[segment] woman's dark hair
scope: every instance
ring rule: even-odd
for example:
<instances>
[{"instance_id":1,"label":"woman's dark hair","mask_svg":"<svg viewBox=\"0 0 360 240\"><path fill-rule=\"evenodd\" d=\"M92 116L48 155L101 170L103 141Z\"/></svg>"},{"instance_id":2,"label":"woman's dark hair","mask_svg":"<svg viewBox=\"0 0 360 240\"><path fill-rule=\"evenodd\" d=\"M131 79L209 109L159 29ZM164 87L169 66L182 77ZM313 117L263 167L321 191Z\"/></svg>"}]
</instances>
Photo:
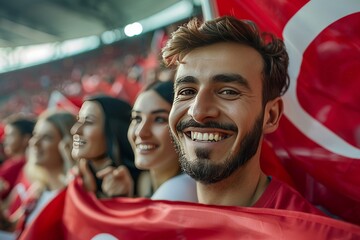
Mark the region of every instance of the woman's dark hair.
<instances>
[{"instance_id":1,"label":"woman's dark hair","mask_svg":"<svg viewBox=\"0 0 360 240\"><path fill-rule=\"evenodd\" d=\"M15 118L10 118L5 121L6 123L6 124L14 126L17 130L18 129L21 135L27 135L32 136L33 131L35 124L36 121L35 120L21 117L13 117Z\"/></svg>"},{"instance_id":2,"label":"woman's dark hair","mask_svg":"<svg viewBox=\"0 0 360 240\"><path fill-rule=\"evenodd\" d=\"M133 166L134 156L130 143L127 138L127 132L129 127L131 114L131 105L124 101L110 96L104 95L95 95L89 97L84 100L87 101L92 101L96 102L100 104L103 110L104 116L104 130L106 138L107 154L113 162L113 166L119 166L122 164Z\"/></svg>"},{"instance_id":3,"label":"woman's dark hair","mask_svg":"<svg viewBox=\"0 0 360 240\"><path fill-rule=\"evenodd\" d=\"M111 159L113 167L117 167L121 165L125 165L128 168L136 186L140 170L135 167L134 160L134 154L130 144L127 137L127 134L130 123L131 111L132 108L129 103L119 99L110 96L104 95L96 95L88 97L84 100L96 102L100 104L103 110L104 116L104 130L106 142L107 150L107 156ZM135 189L135 195L136 193L136 187Z\"/></svg>"},{"instance_id":4,"label":"woman's dark hair","mask_svg":"<svg viewBox=\"0 0 360 240\"><path fill-rule=\"evenodd\" d=\"M151 90L153 90L167 102L171 105L172 105L174 97L173 82L171 81L156 81L149 85L142 91L145 92Z\"/></svg>"}]
</instances>

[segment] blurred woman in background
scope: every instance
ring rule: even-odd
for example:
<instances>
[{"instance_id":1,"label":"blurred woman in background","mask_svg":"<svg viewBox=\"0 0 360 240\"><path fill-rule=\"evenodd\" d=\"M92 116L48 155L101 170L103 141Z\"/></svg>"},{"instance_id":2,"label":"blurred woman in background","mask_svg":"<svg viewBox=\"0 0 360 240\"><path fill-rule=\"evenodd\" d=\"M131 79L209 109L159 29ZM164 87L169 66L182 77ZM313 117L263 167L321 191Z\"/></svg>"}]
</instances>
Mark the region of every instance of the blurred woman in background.
<instances>
[{"instance_id":1,"label":"blurred woman in background","mask_svg":"<svg viewBox=\"0 0 360 240\"><path fill-rule=\"evenodd\" d=\"M27 117L21 116L11 116L5 121L4 136L4 143L3 141L4 152L7 157L5 161L0 167L0 199L5 199L16 184L16 181L24 166L27 158L26 153L27 153L28 145L29 140L32 136L33 129L35 124L35 120Z\"/></svg>"},{"instance_id":2,"label":"blurred woman in background","mask_svg":"<svg viewBox=\"0 0 360 240\"><path fill-rule=\"evenodd\" d=\"M70 148L72 144L72 139L70 134L70 130L76 120L75 116L67 112L56 110L48 110L40 115L34 128L33 135L29 142L29 160L25 167L25 172L31 184L30 188L26 192L24 196L20 196L23 200L21 205L16 211L11 214L4 212L1 223L1 229L12 232L16 230L20 233L26 225L34 219L45 205L58 194L59 191L67 185L67 175L69 170L74 164L70 152Z\"/></svg>"},{"instance_id":3,"label":"blurred woman in background","mask_svg":"<svg viewBox=\"0 0 360 240\"><path fill-rule=\"evenodd\" d=\"M151 184L146 195L154 199L172 200L197 202L196 187L195 181L187 175L182 172L180 166L178 159L178 155L175 151L169 132L168 120L173 100L173 82L155 82L149 86L138 96L132 109L131 124L128 133L128 138L135 154L135 163L138 168L144 170L149 170ZM145 181L139 184L140 189L143 184L147 185Z\"/></svg>"}]
</instances>

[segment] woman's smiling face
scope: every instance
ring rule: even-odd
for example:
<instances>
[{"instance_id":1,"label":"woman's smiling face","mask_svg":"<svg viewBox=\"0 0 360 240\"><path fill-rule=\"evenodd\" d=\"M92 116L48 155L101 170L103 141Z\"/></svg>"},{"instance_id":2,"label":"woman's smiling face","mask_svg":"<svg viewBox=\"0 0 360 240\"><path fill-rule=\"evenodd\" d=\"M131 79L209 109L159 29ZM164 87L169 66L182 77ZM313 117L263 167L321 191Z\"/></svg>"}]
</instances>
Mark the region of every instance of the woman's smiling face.
<instances>
[{"instance_id":1,"label":"woman's smiling face","mask_svg":"<svg viewBox=\"0 0 360 240\"><path fill-rule=\"evenodd\" d=\"M89 159L95 158L105 153L106 151L106 139L105 135L104 126L105 122L104 115L102 108L100 104L94 101L85 101L82 106L79 112L78 117L78 121L74 125L71 130L71 134L73 135L73 143L72 156L76 159L84 158Z\"/></svg>"},{"instance_id":2,"label":"woman's smiling face","mask_svg":"<svg viewBox=\"0 0 360 240\"><path fill-rule=\"evenodd\" d=\"M168 119L171 108L171 104L166 101L162 98L153 90L149 90L140 94L135 103L132 112L132 119L128 133L128 138L135 154L135 163L138 168L143 169L159 168L169 163L169 161L174 162L174 160L178 166L178 158L171 140L169 132Z\"/></svg>"}]
</instances>

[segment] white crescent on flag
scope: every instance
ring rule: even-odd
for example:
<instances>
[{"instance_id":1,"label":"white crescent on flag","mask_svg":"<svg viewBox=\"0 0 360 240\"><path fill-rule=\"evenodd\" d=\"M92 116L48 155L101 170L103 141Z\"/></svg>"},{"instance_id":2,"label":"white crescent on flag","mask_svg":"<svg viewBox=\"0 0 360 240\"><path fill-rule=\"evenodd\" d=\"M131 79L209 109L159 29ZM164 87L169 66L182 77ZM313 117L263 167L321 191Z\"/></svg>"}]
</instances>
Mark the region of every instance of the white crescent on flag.
<instances>
[{"instance_id":1,"label":"white crescent on flag","mask_svg":"<svg viewBox=\"0 0 360 240\"><path fill-rule=\"evenodd\" d=\"M291 83L288 92L284 95L285 107L285 114L290 121L305 135L329 151L349 158L360 159L360 149L348 143L332 131L318 121L305 111L300 104L297 98L296 91L296 87L304 52L313 40L328 26L341 18L360 11L360 0L339 1L335 0L312 0L306 4L289 20L284 29L283 33L284 39L288 52L290 58L289 73L291 79ZM312 26L305 29L304 26ZM298 29L304 29L301 31Z\"/></svg>"},{"instance_id":2,"label":"white crescent on flag","mask_svg":"<svg viewBox=\"0 0 360 240\"><path fill-rule=\"evenodd\" d=\"M119 239L110 234L100 233L102 234L98 234L92 238L90 239L93 240L117 240Z\"/></svg>"}]
</instances>

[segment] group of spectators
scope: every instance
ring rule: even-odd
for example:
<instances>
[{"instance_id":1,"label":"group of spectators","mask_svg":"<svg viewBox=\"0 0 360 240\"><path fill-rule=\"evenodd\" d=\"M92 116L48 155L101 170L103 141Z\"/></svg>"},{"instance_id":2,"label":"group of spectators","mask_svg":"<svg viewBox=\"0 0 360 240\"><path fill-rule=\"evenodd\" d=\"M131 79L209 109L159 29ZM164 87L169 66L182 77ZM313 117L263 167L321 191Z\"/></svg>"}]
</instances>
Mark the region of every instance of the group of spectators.
<instances>
[{"instance_id":1,"label":"group of spectators","mask_svg":"<svg viewBox=\"0 0 360 240\"><path fill-rule=\"evenodd\" d=\"M13 182L0 175L2 199L0 228L16 238L29 226L44 206L72 181L80 181L84 188L99 199L123 197L144 197L156 200L174 200L216 205L282 209L326 216L286 183L264 173L260 166L261 143L265 135L276 130L283 112L282 96L290 85L287 69L289 60L283 42L273 36L264 39L254 23L229 17L223 17L202 24L199 20L195 19L177 30L164 48L162 54L165 66L176 69L175 75L163 81L145 80L141 84L145 86L134 99L105 92L93 94L84 97L77 116L59 109L48 109L40 114L25 133L10 121L5 124L5 150L13 135L24 141L19 154L22 166L17 168L18 178ZM97 68L98 72L109 73L110 69L102 65ZM2 167L9 161L16 162L9 159L4 162Z\"/></svg>"}]
</instances>

